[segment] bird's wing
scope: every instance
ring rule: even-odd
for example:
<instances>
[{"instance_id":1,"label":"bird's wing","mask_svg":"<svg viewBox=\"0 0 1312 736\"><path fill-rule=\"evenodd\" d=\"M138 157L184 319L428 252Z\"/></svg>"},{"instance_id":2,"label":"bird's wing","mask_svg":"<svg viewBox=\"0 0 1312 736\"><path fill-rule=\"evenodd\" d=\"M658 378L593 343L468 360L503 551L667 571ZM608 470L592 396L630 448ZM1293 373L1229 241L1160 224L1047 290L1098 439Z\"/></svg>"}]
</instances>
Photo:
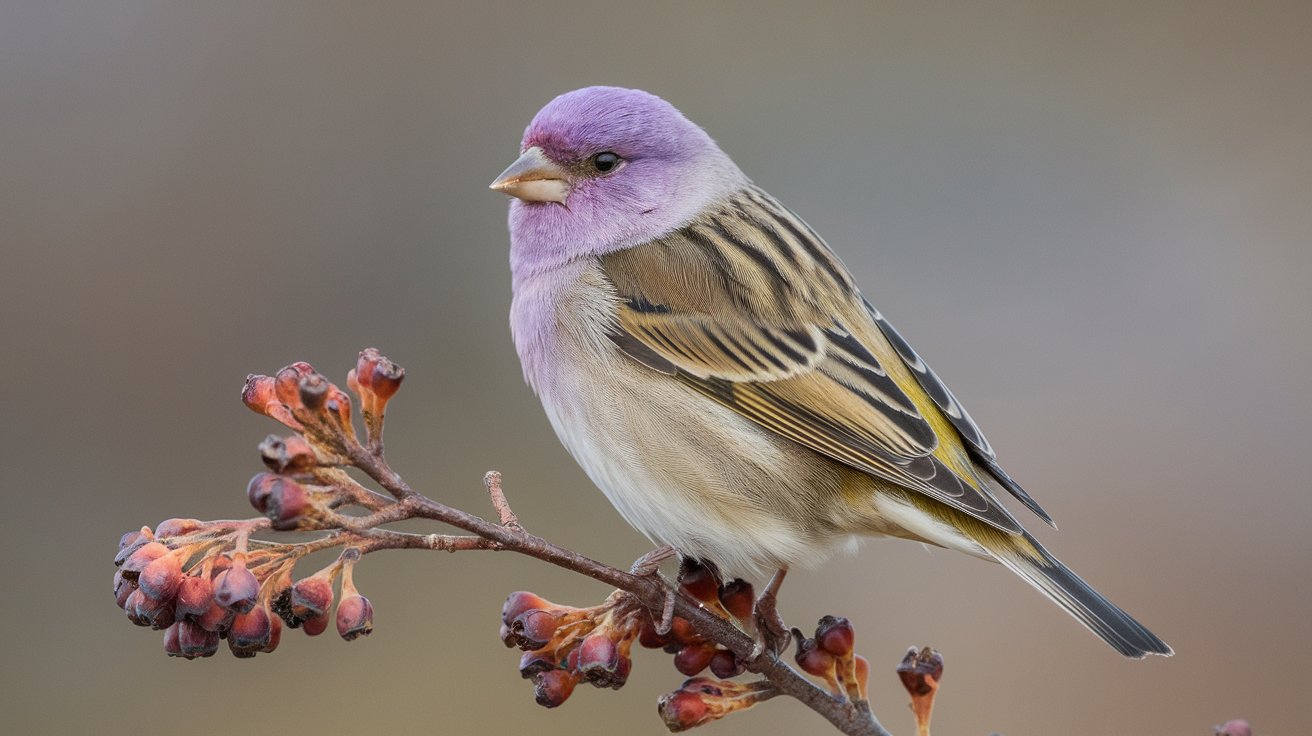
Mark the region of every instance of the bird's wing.
<instances>
[{"instance_id":1,"label":"bird's wing","mask_svg":"<svg viewBox=\"0 0 1312 736\"><path fill-rule=\"evenodd\" d=\"M764 427L845 464L922 493L1011 533L1022 527L977 478L962 436L976 455L988 447L976 430L967 437L911 364L883 332L876 312L867 309L845 268L808 226L762 191L752 188L672 234L650 243L602 256L602 269L615 287L617 300L611 340L636 361L684 383ZM974 426L963 410L960 419Z\"/></svg>"}]
</instances>

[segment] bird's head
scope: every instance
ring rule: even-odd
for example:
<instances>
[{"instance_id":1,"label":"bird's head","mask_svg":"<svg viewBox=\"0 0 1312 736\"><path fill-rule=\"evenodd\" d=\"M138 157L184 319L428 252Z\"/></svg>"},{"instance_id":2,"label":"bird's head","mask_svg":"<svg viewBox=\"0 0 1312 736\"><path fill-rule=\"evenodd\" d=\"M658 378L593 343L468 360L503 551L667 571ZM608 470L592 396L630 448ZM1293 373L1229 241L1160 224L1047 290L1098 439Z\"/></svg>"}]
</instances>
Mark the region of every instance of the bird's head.
<instances>
[{"instance_id":1,"label":"bird's head","mask_svg":"<svg viewBox=\"0 0 1312 736\"><path fill-rule=\"evenodd\" d=\"M704 131L663 99L642 91L612 87L590 87L563 94L546 105L531 121L521 142L521 156L492 183L491 188L511 195L512 264L518 273L546 270L585 255L593 255L641 244L673 230L694 218L706 205L748 184L745 177Z\"/></svg>"}]
</instances>

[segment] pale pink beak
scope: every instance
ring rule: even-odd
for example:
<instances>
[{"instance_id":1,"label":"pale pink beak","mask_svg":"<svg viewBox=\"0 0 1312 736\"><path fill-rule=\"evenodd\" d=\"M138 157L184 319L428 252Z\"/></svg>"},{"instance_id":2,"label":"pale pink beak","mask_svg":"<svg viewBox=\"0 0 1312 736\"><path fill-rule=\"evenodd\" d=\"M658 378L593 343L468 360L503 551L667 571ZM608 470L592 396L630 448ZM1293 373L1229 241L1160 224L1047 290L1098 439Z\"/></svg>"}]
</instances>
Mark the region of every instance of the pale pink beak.
<instances>
[{"instance_id":1,"label":"pale pink beak","mask_svg":"<svg viewBox=\"0 0 1312 736\"><path fill-rule=\"evenodd\" d=\"M528 202L550 202L565 203L571 189L567 171L549 159L540 147L530 147L498 177L489 187Z\"/></svg>"}]
</instances>

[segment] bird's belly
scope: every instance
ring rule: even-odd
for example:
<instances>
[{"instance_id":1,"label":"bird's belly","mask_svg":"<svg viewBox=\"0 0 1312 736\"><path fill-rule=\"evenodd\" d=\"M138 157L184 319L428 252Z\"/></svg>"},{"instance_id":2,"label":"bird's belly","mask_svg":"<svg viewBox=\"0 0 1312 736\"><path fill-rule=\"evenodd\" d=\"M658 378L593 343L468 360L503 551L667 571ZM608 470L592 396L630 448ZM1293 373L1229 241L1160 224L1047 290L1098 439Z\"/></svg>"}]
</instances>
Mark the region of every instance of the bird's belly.
<instances>
[{"instance_id":1,"label":"bird's belly","mask_svg":"<svg viewBox=\"0 0 1312 736\"><path fill-rule=\"evenodd\" d=\"M715 562L728 575L755 575L778 567L813 564L837 548L853 544L852 527L842 521L842 470L810 451L764 430L672 379L638 364L618 351L601 330L605 322L580 319L592 298L584 282L572 297L557 300L575 318L534 334L552 369L533 380L548 416L563 444L627 521L655 542L671 544L683 554ZM516 342L526 341L522 319L517 325Z\"/></svg>"}]
</instances>

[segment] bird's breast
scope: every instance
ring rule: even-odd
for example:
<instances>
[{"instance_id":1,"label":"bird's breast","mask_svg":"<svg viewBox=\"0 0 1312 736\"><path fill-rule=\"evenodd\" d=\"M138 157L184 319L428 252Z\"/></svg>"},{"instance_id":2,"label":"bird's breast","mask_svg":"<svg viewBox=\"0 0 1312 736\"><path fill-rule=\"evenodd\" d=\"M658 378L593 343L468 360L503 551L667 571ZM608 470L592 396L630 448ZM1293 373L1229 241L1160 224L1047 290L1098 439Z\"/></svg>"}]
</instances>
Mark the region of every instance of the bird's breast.
<instances>
[{"instance_id":1,"label":"bird's breast","mask_svg":"<svg viewBox=\"0 0 1312 736\"><path fill-rule=\"evenodd\" d=\"M824 511L839 502L843 475L835 466L809 451L754 425L663 374L648 369L622 354L606 336L615 308L615 292L593 260L516 282L511 319L515 342L528 381L538 395L560 440L629 523L654 541L671 544L684 553L714 561L729 573L752 573L819 560L829 548L848 543L849 535Z\"/></svg>"}]
</instances>

